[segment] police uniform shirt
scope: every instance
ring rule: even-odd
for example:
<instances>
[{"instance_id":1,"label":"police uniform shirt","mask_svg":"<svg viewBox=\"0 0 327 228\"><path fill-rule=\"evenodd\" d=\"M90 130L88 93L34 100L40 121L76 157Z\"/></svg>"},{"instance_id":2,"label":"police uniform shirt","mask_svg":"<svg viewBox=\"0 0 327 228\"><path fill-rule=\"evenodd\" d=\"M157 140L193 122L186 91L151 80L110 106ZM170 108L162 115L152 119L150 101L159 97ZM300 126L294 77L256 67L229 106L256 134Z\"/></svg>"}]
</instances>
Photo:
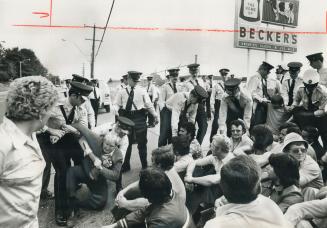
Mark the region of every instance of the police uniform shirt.
<instances>
[{"instance_id":1,"label":"police uniform shirt","mask_svg":"<svg viewBox=\"0 0 327 228\"><path fill-rule=\"evenodd\" d=\"M260 103L262 99L265 98L269 99L269 98L264 96L263 91L262 79L264 81L259 73L250 78L248 83L247 85L247 89L251 95L254 101L255 102L259 101ZM281 85L279 81L273 78L267 77L267 92L270 97L271 97L274 95L280 94L281 89Z\"/></svg>"},{"instance_id":2,"label":"police uniform shirt","mask_svg":"<svg viewBox=\"0 0 327 228\"><path fill-rule=\"evenodd\" d=\"M162 86L160 94L159 103L160 110L164 107L167 100L173 95L174 95L173 84L172 82L167 82ZM181 84L180 83L176 83L176 87L177 93L182 92Z\"/></svg>"},{"instance_id":3,"label":"police uniform shirt","mask_svg":"<svg viewBox=\"0 0 327 228\"><path fill-rule=\"evenodd\" d=\"M215 100L221 100L223 96L224 92L224 83L222 81L218 81L217 83L213 85L212 90L211 96L210 99L211 110L215 110L214 106L215 104Z\"/></svg>"},{"instance_id":4,"label":"police uniform shirt","mask_svg":"<svg viewBox=\"0 0 327 228\"><path fill-rule=\"evenodd\" d=\"M203 80L199 78L195 78L195 80L192 76L188 81L186 81L185 85L187 92L189 92L194 89L195 86L198 85L204 88L205 88L204 83L203 85Z\"/></svg>"},{"instance_id":5,"label":"police uniform shirt","mask_svg":"<svg viewBox=\"0 0 327 228\"><path fill-rule=\"evenodd\" d=\"M285 106L287 106L289 101L289 96L288 94L290 90L290 86L292 85L292 78L287 78L289 79L283 80L281 90L281 95L283 98ZM295 80L295 83L293 91L293 103L295 98L297 92L299 88L299 87L303 86L303 82L302 78L297 77Z\"/></svg>"},{"instance_id":6,"label":"police uniform shirt","mask_svg":"<svg viewBox=\"0 0 327 228\"><path fill-rule=\"evenodd\" d=\"M94 126L95 128L95 114L92 106L90 100L87 99L81 106L82 107L84 107L87 113L87 119L89 126L90 124L91 130ZM68 113L67 116L69 115Z\"/></svg>"},{"instance_id":7,"label":"police uniform shirt","mask_svg":"<svg viewBox=\"0 0 327 228\"><path fill-rule=\"evenodd\" d=\"M318 84L318 86L314 89L311 100L312 100L312 104L320 110L324 110L327 104L327 92L325 87ZM308 109L308 97L306 93L305 88L304 86L301 86L298 90L293 104L296 106L303 106L307 111Z\"/></svg>"},{"instance_id":8,"label":"police uniform shirt","mask_svg":"<svg viewBox=\"0 0 327 228\"><path fill-rule=\"evenodd\" d=\"M92 91L88 97L90 99L100 99L100 93L101 93L99 88L95 86L94 88L93 86L93 93Z\"/></svg>"},{"instance_id":9,"label":"police uniform shirt","mask_svg":"<svg viewBox=\"0 0 327 228\"><path fill-rule=\"evenodd\" d=\"M170 97L166 102L166 107L170 110L172 111L171 123L172 131L172 136L177 136L178 132L178 126L180 114L183 112L185 106L185 102L188 98L189 97L189 93L181 92L182 93L177 93ZM190 104L186 112L186 115L189 122L195 123L195 119L196 117L198 104Z\"/></svg>"},{"instance_id":10,"label":"police uniform shirt","mask_svg":"<svg viewBox=\"0 0 327 228\"><path fill-rule=\"evenodd\" d=\"M249 129L251 120L253 102L250 95L245 90L241 89L239 93L235 96L238 101L239 101L240 105L244 110L243 121L244 119L245 126L248 130ZM221 103L219 113L218 126L219 124L219 130L226 133L227 131L226 123L228 107L227 100L229 96L227 93L224 93L223 98L222 96Z\"/></svg>"},{"instance_id":11,"label":"police uniform shirt","mask_svg":"<svg viewBox=\"0 0 327 228\"><path fill-rule=\"evenodd\" d=\"M61 129L62 125L66 125L66 122L64 117L59 106L57 106L52 110L50 112L50 117L47 123L47 126L51 128L57 129ZM79 123L87 127L88 125L88 121L87 112L84 106L76 106L75 111L74 118L72 123ZM73 107L67 98L65 102L65 103L62 104L66 114L67 119Z\"/></svg>"},{"instance_id":12,"label":"police uniform shirt","mask_svg":"<svg viewBox=\"0 0 327 228\"><path fill-rule=\"evenodd\" d=\"M125 89L127 87L126 84L122 83L120 85L120 89Z\"/></svg>"},{"instance_id":13,"label":"police uniform shirt","mask_svg":"<svg viewBox=\"0 0 327 228\"><path fill-rule=\"evenodd\" d=\"M148 83L146 87L146 91L148 92L149 96L153 96L154 92L154 89L155 85L151 82L149 83Z\"/></svg>"},{"instance_id":14,"label":"police uniform shirt","mask_svg":"<svg viewBox=\"0 0 327 228\"><path fill-rule=\"evenodd\" d=\"M133 103L131 110L131 111L142 110L140 109L145 109L150 112L150 114L154 116L154 117L158 117L154 109L154 107L147 92L144 88L139 85L136 85L133 90L134 90L134 94ZM131 86L127 86L127 88L123 90L120 90L117 95L114 104L114 108L117 114L120 108L121 109L125 109L131 90Z\"/></svg>"},{"instance_id":15,"label":"police uniform shirt","mask_svg":"<svg viewBox=\"0 0 327 228\"><path fill-rule=\"evenodd\" d=\"M318 70L319 76L320 74L320 79L319 84L324 86L327 87L327 68L322 67L322 68Z\"/></svg>"}]
</instances>

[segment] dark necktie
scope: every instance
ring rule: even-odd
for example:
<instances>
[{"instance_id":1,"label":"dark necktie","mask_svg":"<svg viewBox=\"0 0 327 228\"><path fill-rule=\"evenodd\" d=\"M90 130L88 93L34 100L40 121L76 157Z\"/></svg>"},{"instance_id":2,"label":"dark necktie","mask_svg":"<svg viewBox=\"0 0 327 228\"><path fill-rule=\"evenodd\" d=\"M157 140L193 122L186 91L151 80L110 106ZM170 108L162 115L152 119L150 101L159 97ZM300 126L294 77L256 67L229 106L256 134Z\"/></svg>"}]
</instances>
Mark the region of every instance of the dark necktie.
<instances>
[{"instance_id":1,"label":"dark necktie","mask_svg":"<svg viewBox=\"0 0 327 228\"><path fill-rule=\"evenodd\" d=\"M95 87L94 88L94 99L97 99L97 95Z\"/></svg>"},{"instance_id":2,"label":"dark necktie","mask_svg":"<svg viewBox=\"0 0 327 228\"><path fill-rule=\"evenodd\" d=\"M173 83L173 89L174 93L177 93L176 83Z\"/></svg>"},{"instance_id":3,"label":"dark necktie","mask_svg":"<svg viewBox=\"0 0 327 228\"><path fill-rule=\"evenodd\" d=\"M197 79L195 79L197 85L199 85L199 83Z\"/></svg>"},{"instance_id":4,"label":"dark necktie","mask_svg":"<svg viewBox=\"0 0 327 228\"><path fill-rule=\"evenodd\" d=\"M308 97L308 110L310 111L314 111L315 108L312 102L312 98L313 90L310 90L307 92L306 93Z\"/></svg>"},{"instance_id":5,"label":"dark necktie","mask_svg":"<svg viewBox=\"0 0 327 228\"><path fill-rule=\"evenodd\" d=\"M292 81L291 85L289 87L289 99L288 106L292 105L293 101L293 97L295 84L295 79L291 79Z\"/></svg>"},{"instance_id":6,"label":"dark necktie","mask_svg":"<svg viewBox=\"0 0 327 228\"><path fill-rule=\"evenodd\" d=\"M269 97L267 89L267 79L266 78L262 78L262 87L263 95L264 97L269 99Z\"/></svg>"},{"instance_id":7,"label":"dark necktie","mask_svg":"<svg viewBox=\"0 0 327 228\"><path fill-rule=\"evenodd\" d=\"M69 115L67 119L67 124L71 124L73 122L76 108L76 106L72 106L74 107L72 108Z\"/></svg>"},{"instance_id":8,"label":"dark necktie","mask_svg":"<svg viewBox=\"0 0 327 228\"><path fill-rule=\"evenodd\" d=\"M148 84L147 92L149 92L150 84Z\"/></svg>"},{"instance_id":9,"label":"dark necktie","mask_svg":"<svg viewBox=\"0 0 327 228\"><path fill-rule=\"evenodd\" d=\"M133 102L134 94L134 87L131 87L131 91L130 91L128 99L126 105L126 111L131 111Z\"/></svg>"}]
</instances>

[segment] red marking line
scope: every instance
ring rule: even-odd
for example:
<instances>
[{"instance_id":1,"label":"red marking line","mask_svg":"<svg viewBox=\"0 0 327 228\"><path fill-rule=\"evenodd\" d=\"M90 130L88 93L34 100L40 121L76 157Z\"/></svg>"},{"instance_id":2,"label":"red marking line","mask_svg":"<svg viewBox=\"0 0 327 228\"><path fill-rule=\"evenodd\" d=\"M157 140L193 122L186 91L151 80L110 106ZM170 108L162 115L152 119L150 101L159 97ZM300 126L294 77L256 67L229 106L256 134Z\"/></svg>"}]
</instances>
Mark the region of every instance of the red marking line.
<instances>
[{"instance_id":1,"label":"red marking line","mask_svg":"<svg viewBox=\"0 0 327 228\"><path fill-rule=\"evenodd\" d=\"M187 32L207 32L226 33L237 33L241 31L239 30L217 29L208 29L186 28L172 28L142 27L134 27L114 26L109 26L108 29L117 30L122 30L143 31L153 31L164 30L168 31ZM47 28L73 28L77 29L84 28L93 28L93 26L83 25L85 26L65 25L43 25L23 24L15 24L12 26L21 27L26 27ZM310 35L327 35L327 27L325 32L305 31L289 31L283 30L277 32L281 33L293 34ZM104 29L106 27L102 27L98 26L96 28L100 29ZM249 33L250 31L248 30L245 32ZM255 33L259 32L260 31L256 30ZM266 33L265 31L261 33Z\"/></svg>"},{"instance_id":2,"label":"red marking line","mask_svg":"<svg viewBox=\"0 0 327 228\"><path fill-rule=\"evenodd\" d=\"M40 18L44 18L49 16L49 13L45 12L32 12L32 14L39 15L43 15L41 16L40 17Z\"/></svg>"},{"instance_id":3,"label":"red marking line","mask_svg":"<svg viewBox=\"0 0 327 228\"><path fill-rule=\"evenodd\" d=\"M50 13L49 24L52 25L52 16L53 14L52 7L53 9L52 0L50 0Z\"/></svg>"}]
</instances>

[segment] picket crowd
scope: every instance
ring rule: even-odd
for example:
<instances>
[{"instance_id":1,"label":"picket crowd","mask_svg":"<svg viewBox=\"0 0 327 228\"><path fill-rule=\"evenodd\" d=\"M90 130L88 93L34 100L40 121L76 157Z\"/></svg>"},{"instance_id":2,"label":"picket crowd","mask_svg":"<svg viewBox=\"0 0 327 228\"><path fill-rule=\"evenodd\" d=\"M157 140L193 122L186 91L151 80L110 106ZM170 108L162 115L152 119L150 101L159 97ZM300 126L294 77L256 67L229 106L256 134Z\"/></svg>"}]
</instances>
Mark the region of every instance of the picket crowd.
<instances>
[{"instance_id":1,"label":"picket crowd","mask_svg":"<svg viewBox=\"0 0 327 228\"><path fill-rule=\"evenodd\" d=\"M153 77L149 76L145 87L140 85L141 72L131 71L123 76L112 106L117 121L98 125L96 120L99 104L97 97L97 82L76 75L67 83L68 87L64 99L60 99L56 87L42 76L29 76L14 80L10 86L6 101L6 113L0 128L0 227L38 227L37 214L40 200L54 198L48 190L51 166L55 169L54 185L55 219L58 226L74 227L83 214L80 209L95 210L110 208L115 219L114 223L102 227L168 227L172 228L201 227L255 227L298 227L327 227L327 79L327 69L323 65L324 59L321 52L306 56L312 68L304 70L303 62L291 62L276 67L275 75L271 72L275 67L263 61L256 74L244 82L225 68L219 70L220 76L208 75L199 75L199 63L188 64L189 76L179 76L179 68L169 69L165 84L159 87L153 83ZM123 188L122 181L125 172L131 171L130 162L133 144L137 144L142 169L137 180ZM157 148L151 152L151 167L149 167L147 157L148 128L154 127L160 122L160 131ZM77 195L83 183L91 193L83 200ZM203 144L206 133L210 135L210 146L208 151ZM209 120L212 120L211 132L207 132Z\"/></svg>"}]
</instances>

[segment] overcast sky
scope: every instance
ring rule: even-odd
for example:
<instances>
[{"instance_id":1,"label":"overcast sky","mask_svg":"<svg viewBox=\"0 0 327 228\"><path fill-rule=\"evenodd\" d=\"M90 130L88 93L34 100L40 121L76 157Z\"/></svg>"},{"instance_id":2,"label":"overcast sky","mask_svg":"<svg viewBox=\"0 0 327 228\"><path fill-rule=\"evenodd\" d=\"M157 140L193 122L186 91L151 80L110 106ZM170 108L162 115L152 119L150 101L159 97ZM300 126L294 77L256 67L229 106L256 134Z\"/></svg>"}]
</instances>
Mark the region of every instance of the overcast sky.
<instances>
[{"instance_id":1,"label":"overcast sky","mask_svg":"<svg viewBox=\"0 0 327 228\"><path fill-rule=\"evenodd\" d=\"M238 77L246 76L247 50L233 48L234 33L168 31L163 28L234 29L235 0L116 0L109 26L134 27L153 27L161 29L152 31L132 30L107 30L102 47L96 59L95 70L95 77L106 80L109 78L118 79L129 70L139 70L146 74L172 67L194 62L194 55L198 54L198 61L201 65L201 74L218 74L218 68L227 67ZM92 37L92 30L88 28L78 29L14 27L13 24L49 24L49 18L40 19L38 15L33 15L32 12L49 12L50 0L0 0L0 41L5 41L4 46L8 47L31 48L50 72L65 78L70 77L72 73L82 74L82 67L84 62L87 76L89 76L90 64L91 42L84 39ZM52 25L93 25L104 26L109 12L112 0L53 0L53 8ZM326 31L326 22L327 0L300 0L299 25L294 31ZM327 60L327 34L322 35L299 35L298 42L298 52L294 54L286 54L284 60L286 62L293 60L301 61L308 68L308 63L305 59L305 55L320 51L324 52ZM250 75L254 74L259 64L264 58L264 52L252 50L250 54ZM281 63L281 53L268 52L268 61L275 65ZM102 35L102 30L97 30L96 38L100 39ZM63 43L62 39L68 40Z\"/></svg>"}]
</instances>

